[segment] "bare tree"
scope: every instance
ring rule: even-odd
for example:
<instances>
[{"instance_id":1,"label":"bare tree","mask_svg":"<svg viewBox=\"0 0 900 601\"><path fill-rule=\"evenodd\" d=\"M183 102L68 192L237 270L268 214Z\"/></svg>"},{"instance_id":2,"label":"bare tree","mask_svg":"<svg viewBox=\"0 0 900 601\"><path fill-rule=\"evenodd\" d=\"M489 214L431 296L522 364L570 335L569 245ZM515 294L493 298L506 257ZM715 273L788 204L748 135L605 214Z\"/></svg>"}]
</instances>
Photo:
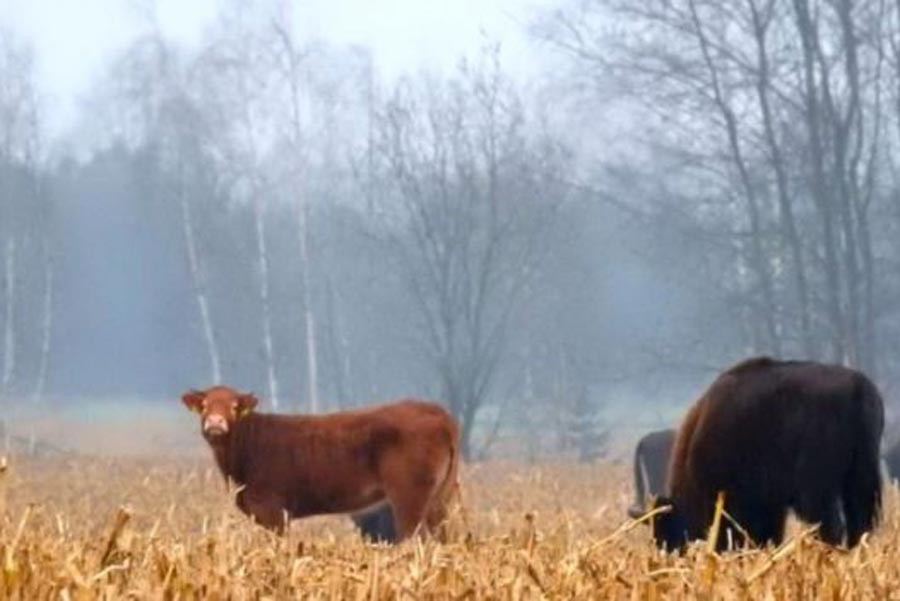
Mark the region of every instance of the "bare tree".
<instances>
[{"instance_id":1,"label":"bare tree","mask_svg":"<svg viewBox=\"0 0 900 601\"><path fill-rule=\"evenodd\" d=\"M680 162L679 173L659 176L694 199L678 209L708 229L717 228L740 253L731 297L744 307L742 321L749 351L824 357L876 371L879 283L870 216L878 199L884 151L883 96L887 4L883 2L784 0L685 0L648 4L608 0L592 0L556 13L541 23L536 31L568 56L578 81L605 82L641 101L642 124L652 144ZM612 33L602 25L610 19L626 24ZM698 188L690 179L712 183ZM733 212L741 206L743 217Z\"/></svg>"},{"instance_id":2,"label":"bare tree","mask_svg":"<svg viewBox=\"0 0 900 601\"><path fill-rule=\"evenodd\" d=\"M403 83L382 108L377 126L377 153L383 182L389 189L379 208L383 235L405 278L417 306L427 361L440 379L442 394L463 424L463 449L472 452L472 436L477 413L488 397L505 357L511 320L542 251L541 236L550 225L564 195L564 157L554 141L527 132L527 113L500 68L496 48L485 53L483 65L462 65L459 78L444 83L430 79Z\"/></svg>"},{"instance_id":3,"label":"bare tree","mask_svg":"<svg viewBox=\"0 0 900 601\"><path fill-rule=\"evenodd\" d=\"M801 325L800 330L803 353L811 358L815 353L811 322L808 279L806 261L789 188L789 176L785 163L783 144L779 141L770 98L772 94L771 73L769 50L769 31L776 16L775 10L776 4L774 0L767 0L762 7L758 6L756 0L748 0L748 6L751 14L753 38L756 46L755 85L762 121L770 168L774 171L777 191L777 198L784 238L790 250L791 260L794 273L798 311Z\"/></svg>"}]
</instances>

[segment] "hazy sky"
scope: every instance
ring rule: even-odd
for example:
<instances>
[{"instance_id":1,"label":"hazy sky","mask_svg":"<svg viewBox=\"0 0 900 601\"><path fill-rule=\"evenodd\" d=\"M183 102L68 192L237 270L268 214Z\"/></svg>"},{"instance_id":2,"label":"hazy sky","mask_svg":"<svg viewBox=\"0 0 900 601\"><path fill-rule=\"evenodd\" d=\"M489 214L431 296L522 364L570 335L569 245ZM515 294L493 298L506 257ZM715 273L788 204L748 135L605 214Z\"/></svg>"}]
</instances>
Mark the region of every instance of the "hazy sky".
<instances>
[{"instance_id":1,"label":"hazy sky","mask_svg":"<svg viewBox=\"0 0 900 601\"><path fill-rule=\"evenodd\" d=\"M451 67L462 54L475 52L487 35L503 44L506 66L515 71L527 70L533 61L524 27L538 7L550 5L550 0L293 0L291 11L302 33L338 44L359 44L371 47L380 70L388 76L424 67L437 68ZM52 107L51 122L54 129L63 128L71 118L77 97L87 90L111 53L124 47L142 28L142 6L151 5L147 0L0 0L0 21L31 41L37 50L41 80ZM205 28L215 19L218 0L155 0L157 20L165 33L185 45L196 44Z\"/></svg>"}]
</instances>

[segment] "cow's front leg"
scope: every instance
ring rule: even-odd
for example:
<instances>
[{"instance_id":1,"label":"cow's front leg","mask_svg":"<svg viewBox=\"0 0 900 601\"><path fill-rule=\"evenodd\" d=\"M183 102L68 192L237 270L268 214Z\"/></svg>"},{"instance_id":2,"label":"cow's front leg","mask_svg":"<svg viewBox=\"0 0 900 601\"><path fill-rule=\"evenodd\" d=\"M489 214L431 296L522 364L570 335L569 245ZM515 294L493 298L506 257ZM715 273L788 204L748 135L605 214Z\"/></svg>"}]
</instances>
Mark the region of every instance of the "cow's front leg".
<instances>
[{"instance_id":1,"label":"cow's front leg","mask_svg":"<svg viewBox=\"0 0 900 601\"><path fill-rule=\"evenodd\" d=\"M281 535L284 533L289 517L285 509L284 502L277 495L268 495L256 494L246 491L242 491L238 499L238 507L260 525Z\"/></svg>"}]
</instances>

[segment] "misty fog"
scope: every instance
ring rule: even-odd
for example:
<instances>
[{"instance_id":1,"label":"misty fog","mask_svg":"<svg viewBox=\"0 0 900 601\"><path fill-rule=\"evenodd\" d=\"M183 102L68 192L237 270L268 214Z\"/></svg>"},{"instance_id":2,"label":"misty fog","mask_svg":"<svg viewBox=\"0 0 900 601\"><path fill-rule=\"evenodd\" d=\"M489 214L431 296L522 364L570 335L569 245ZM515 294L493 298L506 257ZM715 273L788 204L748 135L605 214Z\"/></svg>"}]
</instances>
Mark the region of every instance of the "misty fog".
<instances>
[{"instance_id":1,"label":"misty fog","mask_svg":"<svg viewBox=\"0 0 900 601\"><path fill-rule=\"evenodd\" d=\"M557 0L475 3L444 9L442 3L388 2L377 16L355 1L341 11L316 3L212 1L181 13L166 2L88 2L79 22L54 4L0 0L0 395L9 429L27 435L30 427L75 448L80 441L45 421L52 416L125 428L120 411L194 432L177 399L185 389L221 382L256 393L269 411L324 412L407 396L439 399L461 420L468 456L571 457L587 460L616 454L616 442L674 423L715 374L737 360L757 354L845 363L868 372L885 393L890 422L900 379L900 47L900 5L886 2L787 0Z\"/></svg>"}]
</instances>

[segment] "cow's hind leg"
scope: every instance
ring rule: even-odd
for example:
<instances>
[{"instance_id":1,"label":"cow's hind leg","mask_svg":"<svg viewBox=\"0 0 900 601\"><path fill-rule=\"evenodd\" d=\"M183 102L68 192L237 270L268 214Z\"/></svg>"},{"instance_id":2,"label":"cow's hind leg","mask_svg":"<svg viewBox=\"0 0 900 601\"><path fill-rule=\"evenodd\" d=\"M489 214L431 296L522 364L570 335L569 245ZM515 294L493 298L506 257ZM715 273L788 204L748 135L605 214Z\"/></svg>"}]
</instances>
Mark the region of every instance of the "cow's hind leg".
<instances>
[{"instance_id":1,"label":"cow's hind leg","mask_svg":"<svg viewBox=\"0 0 900 601\"><path fill-rule=\"evenodd\" d=\"M828 502L825 512L820 521L819 537L822 541L832 545L839 545L843 541L845 533L845 525L838 499L834 499Z\"/></svg>"},{"instance_id":2,"label":"cow's hind leg","mask_svg":"<svg viewBox=\"0 0 900 601\"><path fill-rule=\"evenodd\" d=\"M447 523L449 510L449 506L452 500L452 494L441 492L435 495L429 504L425 518L425 524L429 533L441 542L446 542L448 539Z\"/></svg>"},{"instance_id":3,"label":"cow's hind leg","mask_svg":"<svg viewBox=\"0 0 900 601\"><path fill-rule=\"evenodd\" d=\"M783 541L785 523L787 515L787 508L773 505L762 509L756 517L756 522L754 535L759 545L771 544L778 545Z\"/></svg>"},{"instance_id":4,"label":"cow's hind leg","mask_svg":"<svg viewBox=\"0 0 900 601\"><path fill-rule=\"evenodd\" d=\"M403 462L401 456L386 461L383 467L384 490L393 512L394 530L397 542L403 540L415 533L422 524L438 484L434 471L428 465L421 465L411 468Z\"/></svg>"},{"instance_id":5,"label":"cow's hind leg","mask_svg":"<svg viewBox=\"0 0 900 601\"><path fill-rule=\"evenodd\" d=\"M433 488L416 485L399 484L390 488L388 493L393 514L396 538L398 542L412 536L423 522Z\"/></svg>"},{"instance_id":6,"label":"cow's hind leg","mask_svg":"<svg viewBox=\"0 0 900 601\"><path fill-rule=\"evenodd\" d=\"M455 507L458 511L462 511L462 497L457 472L458 466L454 464L449 467L446 475L434 492L428 507L425 520L429 533L441 542L446 542L449 538L449 527L448 520L451 508Z\"/></svg>"},{"instance_id":7,"label":"cow's hind leg","mask_svg":"<svg viewBox=\"0 0 900 601\"><path fill-rule=\"evenodd\" d=\"M818 538L829 545L839 545L843 540L845 530L838 499L824 495L820 498L814 499L807 499L797 510L798 516L805 521L814 524L819 524Z\"/></svg>"},{"instance_id":8,"label":"cow's hind leg","mask_svg":"<svg viewBox=\"0 0 900 601\"><path fill-rule=\"evenodd\" d=\"M776 504L762 501L751 501L745 498L743 502L734 506L725 508L733 520L737 523L737 527L729 522L723 522L723 534L718 541L717 548L721 550L727 548L729 543L728 539L723 537L730 533L732 548L738 548L747 544L761 546L771 543L778 544L782 541L787 508L780 507ZM749 541L741 530L749 534Z\"/></svg>"},{"instance_id":9,"label":"cow's hind leg","mask_svg":"<svg viewBox=\"0 0 900 601\"><path fill-rule=\"evenodd\" d=\"M842 486L841 494L847 532L847 545L851 547L856 545L864 533L873 529L878 518L881 506L881 483L878 469L877 454L872 453L873 457L857 458Z\"/></svg>"}]
</instances>

